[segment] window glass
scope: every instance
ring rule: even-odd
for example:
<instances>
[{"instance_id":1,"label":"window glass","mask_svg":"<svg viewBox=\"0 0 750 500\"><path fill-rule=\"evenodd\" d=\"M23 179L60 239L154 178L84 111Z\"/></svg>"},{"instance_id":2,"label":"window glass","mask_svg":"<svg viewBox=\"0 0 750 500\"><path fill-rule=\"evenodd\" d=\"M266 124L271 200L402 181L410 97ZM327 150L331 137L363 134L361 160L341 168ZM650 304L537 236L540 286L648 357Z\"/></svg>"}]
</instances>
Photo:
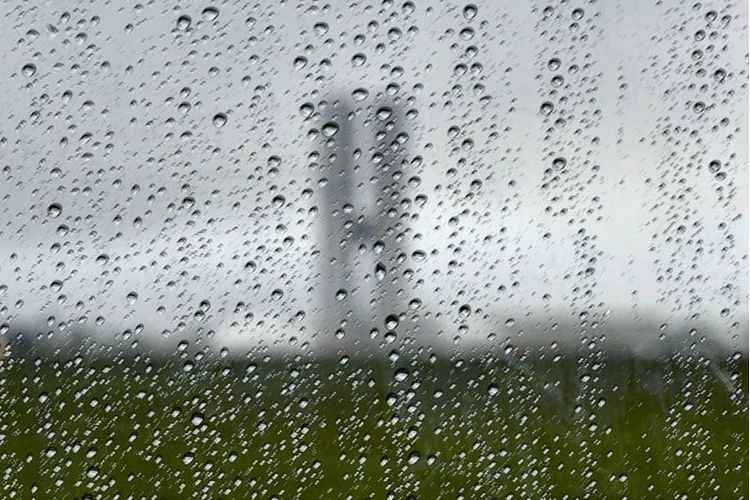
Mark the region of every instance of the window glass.
<instances>
[{"instance_id":1,"label":"window glass","mask_svg":"<svg viewBox=\"0 0 750 500\"><path fill-rule=\"evenodd\" d=\"M13 0L4 2L0 42L3 64L0 141L0 450L2 498L743 498L748 491L747 320L748 93L747 3L662 0L443 1L399 0L143 2Z\"/></svg>"}]
</instances>

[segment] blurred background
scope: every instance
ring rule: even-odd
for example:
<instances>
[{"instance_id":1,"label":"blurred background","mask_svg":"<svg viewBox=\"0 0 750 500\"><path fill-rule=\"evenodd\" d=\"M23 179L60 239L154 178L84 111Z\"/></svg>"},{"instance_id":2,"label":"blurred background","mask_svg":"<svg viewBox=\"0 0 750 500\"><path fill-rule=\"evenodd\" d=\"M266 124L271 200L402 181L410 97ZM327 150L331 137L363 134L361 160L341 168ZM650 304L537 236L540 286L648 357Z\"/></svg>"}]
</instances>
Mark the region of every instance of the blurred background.
<instances>
[{"instance_id":1,"label":"blurred background","mask_svg":"<svg viewBox=\"0 0 750 500\"><path fill-rule=\"evenodd\" d=\"M21 3L8 11L3 32L8 77L1 98L7 122L3 134L2 314L5 325L54 345L79 330L99 343L171 351L185 338L238 355L249 349L328 351L371 335L382 341L385 315L397 316L403 337L438 350L492 349L504 343L595 342L649 353L670 343L712 342L722 349L747 351L747 127L745 5L720 10L641 1L574 8L508 3L438 5L289 3L249 9L239 6L80 5L76 8Z\"/></svg>"}]
</instances>

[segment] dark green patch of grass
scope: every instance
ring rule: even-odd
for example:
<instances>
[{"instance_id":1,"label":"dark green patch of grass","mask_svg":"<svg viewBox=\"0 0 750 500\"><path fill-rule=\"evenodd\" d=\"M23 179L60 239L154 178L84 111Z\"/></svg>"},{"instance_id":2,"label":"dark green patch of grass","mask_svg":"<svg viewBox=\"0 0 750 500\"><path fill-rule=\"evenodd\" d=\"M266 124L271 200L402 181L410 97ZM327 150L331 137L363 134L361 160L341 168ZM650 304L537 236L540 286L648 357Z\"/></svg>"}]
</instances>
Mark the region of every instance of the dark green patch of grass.
<instances>
[{"instance_id":1,"label":"dark green patch of grass","mask_svg":"<svg viewBox=\"0 0 750 500\"><path fill-rule=\"evenodd\" d=\"M742 498L748 488L747 373L744 362L720 363L677 357L657 362L626 358L593 361L568 357L557 363L548 360L440 362L400 361L396 364L370 361L267 362L199 365L190 372L168 362L152 366L142 359L108 363L27 358L6 360L0 370L2 497L32 498L113 497L205 498L383 498L390 493L396 498L553 498L575 497L606 498ZM408 371L404 381L393 377L398 366Z\"/></svg>"}]
</instances>

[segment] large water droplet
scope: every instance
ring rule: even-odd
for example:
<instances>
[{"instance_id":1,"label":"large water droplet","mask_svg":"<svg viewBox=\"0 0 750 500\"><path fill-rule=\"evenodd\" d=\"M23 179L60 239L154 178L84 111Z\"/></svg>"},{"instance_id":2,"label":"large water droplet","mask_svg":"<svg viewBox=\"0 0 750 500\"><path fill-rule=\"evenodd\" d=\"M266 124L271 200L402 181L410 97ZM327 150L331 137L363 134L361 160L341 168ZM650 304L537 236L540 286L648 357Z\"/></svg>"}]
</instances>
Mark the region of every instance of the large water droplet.
<instances>
[{"instance_id":1,"label":"large water droplet","mask_svg":"<svg viewBox=\"0 0 750 500\"><path fill-rule=\"evenodd\" d=\"M322 130L323 134L327 137L332 137L338 133L339 129L338 125L334 122L327 122L327 123L323 125Z\"/></svg>"},{"instance_id":2,"label":"large water droplet","mask_svg":"<svg viewBox=\"0 0 750 500\"><path fill-rule=\"evenodd\" d=\"M227 116L223 113L218 113L213 117L212 121L214 125L218 128L222 127L226 124L227 120Z\"/></svg>"},{"instance_id":3,"label":"large water droplet","mask_svg":"<svg viewBox=\"0 0 750 500\"><path fill-rule=\"evenodd\" d=\"M52 218L56 218L59 217L62 212L62 206L58 203L53 203L48 206L47 212L48 216Z\"/></svg>"},{"instance_id":4,"label":"large water droplet","mask_svg":"<svg viewBox=\"0 0 750 500\"><path fill-rule=\"evenodd\" d=\"M184 31L188 30L190 28L192 21L191 17L186 15L182 15L178 17L176 25L179 30Z\"/></svg>"}]
</instances>

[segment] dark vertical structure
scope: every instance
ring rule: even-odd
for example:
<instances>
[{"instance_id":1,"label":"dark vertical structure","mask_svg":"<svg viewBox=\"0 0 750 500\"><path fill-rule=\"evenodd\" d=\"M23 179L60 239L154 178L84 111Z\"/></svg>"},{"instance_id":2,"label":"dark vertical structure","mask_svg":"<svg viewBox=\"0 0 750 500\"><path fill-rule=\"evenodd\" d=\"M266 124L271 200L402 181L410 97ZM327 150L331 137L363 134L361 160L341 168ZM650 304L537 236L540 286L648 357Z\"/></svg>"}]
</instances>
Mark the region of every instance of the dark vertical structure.
<instances>
[{"instance_id":1,"label":"dark vertical structure","mask_svg":"<svg viewBox=\"0 0 750 500\"><path fill-rule=\"evenodd\" d=\"M369 166L376 181L371 185L375 196L374 202L369 207L368 220L371 225L371 237L375 239L373 246L375 261L373 266L377 285L375 289L375 321L380 331L393 327L394 323L405 310L407 291L404 275L404 270L407 260L407 240L409 229L408 219L407 176L409 136L404 124L404 114L400 105L394 100L385 98L376 102L373 115L370 119L373 133L373 148L369 159Z\"/></svg>"},{"instance_id":2,"label":"dark vertical structure","mask_svg":"<svg viewBox=\"0 0 750 500\"><path fill-rule=\"evenodd\" d=\"M321 180L326 180L319 189L320 197L319 213L321 218L320 229L317 239L319 243L320 283L319 295L322 309L321 320L318 328L325 344L331 343L335 331L339 337L349 335L347 324L357 315L352 309L354 291L352 287L354 280L353 258L347 233L347 212L349 212L355 184L353 160L354 151L353 142L353 124L351 119L353 110L344 94L332 96L320 104L320 127L324 143L320 153L320 162Z\"/></svg>"},{"instance_id":3,"label":"dark vertical structure","mask_svg":"<svg viewBox=\"0 0 750 500\"><path fill-rule=\"evenodd\" d=\"M405 243L408 227L404 201L405 183L404 167L407 163L408 134L402 128L403 115L397 103L387 99L376 99L375 103L362 108L355 123L354 109L344 95L330 97L320 109L320 129L325 143L320 152L321 177L326 181L320 189L320 268L322 307L322 322L318 330L325 340L338 338L335 345L343 349L366 353L374 351L388 328L395 328L400 314L405 310L404 301L403 264L406 259Z\"/></svg>"}]
</instances>

